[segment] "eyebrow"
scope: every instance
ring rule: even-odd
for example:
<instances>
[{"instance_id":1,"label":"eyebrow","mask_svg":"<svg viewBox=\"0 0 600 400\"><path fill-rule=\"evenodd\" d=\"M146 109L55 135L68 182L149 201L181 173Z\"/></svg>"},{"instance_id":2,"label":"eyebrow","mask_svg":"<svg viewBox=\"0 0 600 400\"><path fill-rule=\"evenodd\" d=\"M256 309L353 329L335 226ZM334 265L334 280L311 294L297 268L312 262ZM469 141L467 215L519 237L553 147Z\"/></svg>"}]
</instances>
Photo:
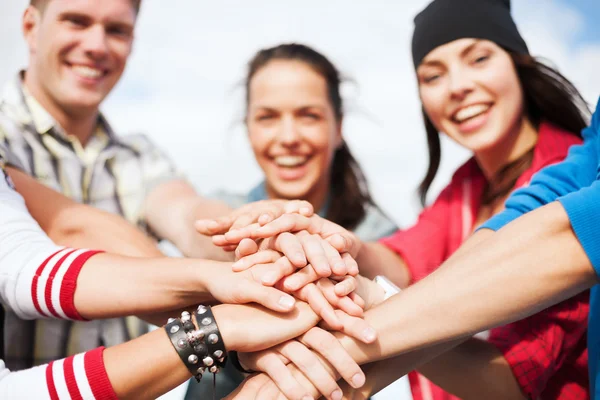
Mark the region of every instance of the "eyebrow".
<instances>
[{"instance_id":1,"label":"eyebrow","mask_svg":"<svg viewBox=\"0 0 600 400\"><path fill-rule=\"evenodd\" d=\"M311 105L306 105L295 108L293 109L302 111L311 109L315 109L320 111L324 111L326 107L322 105L313 104ZM262 105L258 105L253 107L254 110L258 112L259 111L267 111L278 112L278 109L271 107L273 106Z\"/></svg>"},{"instance_id":2,"label":"eyebrow","mask_svg":"<svg viewBox=\"0 0 600 400\"><path fill-rule=\"evenodd\" d=\"M474 42L462 49L460 53L460 57L463 58L471 52L475 47L481 43L481 40L475 40ZM438 60L434 59L432 60L426 60L420 65L433 66L440 66L444 63Z\"/></svg>"}]
</instances>

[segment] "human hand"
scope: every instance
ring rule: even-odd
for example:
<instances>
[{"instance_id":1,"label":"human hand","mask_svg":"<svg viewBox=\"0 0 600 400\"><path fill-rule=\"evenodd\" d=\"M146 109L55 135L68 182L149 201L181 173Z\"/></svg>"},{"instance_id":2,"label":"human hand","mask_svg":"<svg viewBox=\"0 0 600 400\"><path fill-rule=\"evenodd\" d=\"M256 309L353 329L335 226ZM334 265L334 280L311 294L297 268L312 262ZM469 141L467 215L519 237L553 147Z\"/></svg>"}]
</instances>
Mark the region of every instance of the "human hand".
<instances>
[{"instance_id":1,"label":"human hand","mask_svg":"<svg viewBox=\"0 0 600 400\"><path fill-rule=\"evenodd\" d=\"M350 276L335 278L342 281L338 282L325 278L320 278L313 272L315 283L310 283L293 292L296 297L308 303L315 312L328 323L332 329L343 331L349 331L345 326L352 322L353 318L362 317L364 302L360 297L353 292L356 286L356 280ZM262 251L252 256L254 265L239 273L250 273L256 280L260 281L265 285L276 285L276 287L285 289L280 278L294 271L294 268L286 257L282 257L277 251ZM357 336L358 340L363 340L361 336ZM333 309L339 309L338 313ZM359 319L363 324L363 320Z\"/></svg>"},{"instance_id":2,"label":"human hand","mask_svg":"<svg viewBox=\"0 0 600 400\"><path fill-rule=\"evenodd\" d=\"M224 233L231 229L237 229L242 228L259 221L266 223L286 213L298 213L308 217L314 214L314 208L309 202L301 200L286 200L277 199L273 200L265 200L249 203L235 210L228 215L213 219L206 219L195 221L195 227L198 232L207 236L212 236Z\"/></svg>"},{"instance_id":3,"label":"human hand","mask_svg":"<svg viewBox=\"0 0 600 400\"><path fill-rule=\"evenodd\" d=\"M263 275L269 274L271 270L276 270L277 266L271 267L269 265L261 266L260 270L257 268L240 272L232 272L231 263L214 263L216 264L209 275L204 274L201 278L207 291L217 300L222 303L235 304L257 303L277 312L289 312L294 309L295 299L289 294L270 286L263 285Z\"/></svg>"},{"instance_id":4,"label":"human hand","mask_svg":"<svg viewBox=\"0 0 600 400\"><path fill-rule=\"evenodd\" d=\"M301 302L296 302L292 311L285 313L277 313L258 305L245 305L223 304L211 307L222 337L227 349L242 352L253 352L260 351L292 339L301 335L317 324L320 319L318 315L312 310L308 304Z\"/></svg>"},{"instance_id":5,"label":"human hand","mask_svg":"<svg viewBox=\"0 0 600 400\"><path fill-rule=\"evenodd\" d=\"M305 267L309 264L317 275L312 281L320 277L328 277L333 275L342 277L348 275L354 276L358 274L358 265L352 256L342 246L341 250L332 246L330 242L315 234L310 234L304 230L293 234L285 232L266 239L258 239L257 241L247 238L241 240L236 249L236 256L237 260L234 264L234 270L241 271L259 263L270 262L281 262L276 260L272 260L271 253L263 253L264 250L273 250L285 255L287 259L297 269ZM297 290L304 285L299 285L293 290ZM305 285L311 281L303 281Z\"/></svg>"},{"instance_id":6,"label":"human hand","mask_svg":"<svg viewBox=\"0 0 600 400\"><path fill-rule=\"evenodd\" d=\"M232 229L222 235L213 236L213 243L218 246L229 246L237 244L244 238L257 239L264 239L276 236L285 232L297 232L305 230L309 233L318 235L329 242L340 253L348 252L354 259L360 250L361 242L353 233L334 223L318 216L315 214L309 217L295 213L293 214L284 214L273 220L265 223L261 219L256 223L242 228Z\"/></svg>"},{"instance_id":7,"label":"human hand","mask_svg":"<svg viewBox=\"0 0 600 400\"><path fill-rule=\"evenodd\" d=\"M311 393L299 382L294 377L293 373L287 368L285 364L293 363L319 392L328 399L338 400L342 398L342 390L336 381L339 375L343 378L351 388L359 388L365 383L365 376L358 365L350 356L335 337L328 332L318 328L313 328L296 340L289 341L261 352L240 354L240 361L246 368L267 373L284 395L291 399L302 399Z\"/></svg>"}]
</instances>

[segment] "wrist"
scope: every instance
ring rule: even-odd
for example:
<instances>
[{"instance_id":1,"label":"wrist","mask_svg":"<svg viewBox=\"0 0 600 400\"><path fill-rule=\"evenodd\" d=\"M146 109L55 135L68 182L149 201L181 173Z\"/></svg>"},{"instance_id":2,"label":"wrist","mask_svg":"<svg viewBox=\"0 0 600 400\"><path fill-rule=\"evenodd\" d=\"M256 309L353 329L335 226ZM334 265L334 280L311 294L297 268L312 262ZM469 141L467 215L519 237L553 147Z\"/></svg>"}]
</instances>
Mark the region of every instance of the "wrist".
<instances>
[{"instance_id":1,"label":"wrist","mask_svg":"<svg viewBox=\"0 0 600 400\"><path fill-rule=\"evenodd\" d=\"M237 351L244 339L237 333L241 331L236 327L237 323L235 310L237 306L225 304L223 304L212 307L212 311L218 325L223 340L228 351Z\"/></svg>"},{"instance_id":2,"label":"wrist","mask_svg":"<svg viewBox=\"0 0 600 400\"><path fill-rule=\"evenodd\" d=\"M215 284L221 277L220 273L227 269L231 271L231 263L227 262L206 260L190 259L189 267L186 274L187 279L186 283L183 287L186 292L194 298L192 304L205 303L212 303L216 300L213 294Z\"/></svg>"}]
</instances>

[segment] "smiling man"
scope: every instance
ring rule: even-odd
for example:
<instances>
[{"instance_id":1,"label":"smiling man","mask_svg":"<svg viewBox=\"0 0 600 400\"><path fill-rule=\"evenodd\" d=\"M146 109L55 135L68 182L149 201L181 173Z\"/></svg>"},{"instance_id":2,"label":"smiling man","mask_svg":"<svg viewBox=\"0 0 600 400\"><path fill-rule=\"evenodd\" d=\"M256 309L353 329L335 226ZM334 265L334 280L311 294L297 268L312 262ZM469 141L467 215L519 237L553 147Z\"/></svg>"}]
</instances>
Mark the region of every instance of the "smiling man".
<instances>
[{"instance_id":1,"label":"smiling man","mask_svg":"<svg viewBox=\"0 0 600 400\"><path fill-rule=\"evenodd\" d=\"M194 230L195 219L222 215L230 210L227 206L201 198L164 154L143 135L118 137L99 110L100 105L122 76L133 45L135 27L140 4L140 0L32 0L23 15L22 28L29 52L29 64L6 88L0 100L0 152L10 166L23 170L44 184L75 200L122 216L130 222L144 228L158 238L172 241L185 255L215 259L224 258L224 253ZM26 368L93 348L100 344L111 345L122 342L139 333L139 327L120 319L79 323L67 323L59 321L23 321L8 313L5 336L7 365L12 369Z\"/></svg>"}]
</instances>

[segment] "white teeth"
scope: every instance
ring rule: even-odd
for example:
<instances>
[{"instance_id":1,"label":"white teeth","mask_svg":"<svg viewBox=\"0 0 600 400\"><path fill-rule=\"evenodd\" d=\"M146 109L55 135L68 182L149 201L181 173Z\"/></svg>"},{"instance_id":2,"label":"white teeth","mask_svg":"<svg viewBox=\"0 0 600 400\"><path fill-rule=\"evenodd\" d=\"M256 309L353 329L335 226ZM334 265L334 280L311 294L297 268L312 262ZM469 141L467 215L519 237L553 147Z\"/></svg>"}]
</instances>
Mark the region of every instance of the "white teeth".
<instances>
[{"instance_id":1,"label":"white teeth","mask_svg":"<svg viewBox=\"0 0 600 400\"><path fill-rule=\"evenodd\" d=\"M294 167L302 164L306 162L308 158L309 157L303 156L278 156L274 158L275 163L279 166L288 167Z\"/></svg>"},{"instance_id":2,"label":"white teeth","mask_svg":"<svg viewBox=\"0 0 600 400\"><path fill-rule=\"evenodd\" d=\"M490 107L490 105L478 104L477 105L469 106L460 110L455 114L454 119L459 123L483 113L487 111Z\"/></svg>"},{"instance_id":3,"label":"white teeth","mask_svg":"<svg viewBox=\"0 0 600 400\"><path fill-rule=\"evenodd\" d=\"M75 73L85 78L95 79L100 77L103 75L103 71L99 69L92 68L87 66L79 65L74 65L72 68Z\"/></svg>"}]
</instances>

